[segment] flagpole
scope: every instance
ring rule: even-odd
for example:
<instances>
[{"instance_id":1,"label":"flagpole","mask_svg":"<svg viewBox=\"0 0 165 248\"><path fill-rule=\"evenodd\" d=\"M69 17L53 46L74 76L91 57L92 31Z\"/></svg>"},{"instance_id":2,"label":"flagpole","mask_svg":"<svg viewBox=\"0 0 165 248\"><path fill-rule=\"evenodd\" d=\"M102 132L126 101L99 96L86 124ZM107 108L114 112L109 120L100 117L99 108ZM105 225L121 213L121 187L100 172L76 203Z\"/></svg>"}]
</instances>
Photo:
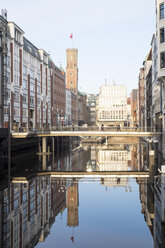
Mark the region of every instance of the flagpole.
<instances>
[{"instance_id":1,"label":"flagpole","mask_svg":"<svg viewBox=\"0 0 165 248\"><path fill-rule=\"evenodd\" d=\"M70 36L71 42L72 40L72 46L71 44L72 48L74 48L73 35L73 33L71 33Z\"/></svg>"}]
</instances>

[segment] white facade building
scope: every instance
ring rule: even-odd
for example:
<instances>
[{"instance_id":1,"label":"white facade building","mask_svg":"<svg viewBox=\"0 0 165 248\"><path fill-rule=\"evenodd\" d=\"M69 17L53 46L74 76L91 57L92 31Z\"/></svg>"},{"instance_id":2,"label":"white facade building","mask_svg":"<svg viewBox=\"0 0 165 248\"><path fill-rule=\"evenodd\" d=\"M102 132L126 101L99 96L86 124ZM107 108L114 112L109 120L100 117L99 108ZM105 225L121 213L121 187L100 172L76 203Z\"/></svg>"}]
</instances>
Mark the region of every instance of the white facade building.
<instances>
[{"instance_id":1,"label":"white facade building","mask_svg":"<svg viewBox=\"0 0 165 248\"><path fill-rule=\"evenodd\" d=\"M0 127L8 127L9 103L10 105L10 124L11 130L19 128L35 128L46 127L48 128L51 124L51 75L52 71L49 65L49 56L44 50L40 50L33 45L30 41L25 38L23 30L19 27L13 22L7 22L6 25L7 27L5 31L6 43L7 54L6 58L3 58L3 64L5 61L5 67L2 69L6 79L1 80L1 93L0 106L2 110L0 114L1 118L0 119Z\"/></svg>"},{"instance_id":2,"label":"white facade building","mask_svg":"<svg viewBox=\"0 0 165 248\"><path fill-rule=\"evenodd\" d=\"M66 90L66 123L67 125L71 125L71 119L72 121L71 116L71 91L67 89Z\"/></svg>"},{"instance_id":3,"label":"white facade building","mask_svg":"<svg viewBox=\"0 0 165 248\"><path fill-rule=\"evenodd\" d=\"M155 122L159 129L165 130L165 0L156 0L156 26L155 39L152 44L156 46L155 47L154 51L155 55L154 60L155 58L154 65L154 69L155 75L153 83L154 94L155 94L155 101L157 101L155 107ZM163 139L159 141L160 149L161 151L163 149L163 153L164 158L165 160L165 148L164 150L163 148L165 145L165 136L163 133Z\"/></svg>"},{"instance_id":4,"label":"white facade building","mask_svg":"<svg viewBox=\"0 0 165 248\"><path fill-rule=\"evenodd\" d=\"M124 125L127 121L127 99L126 86L122 85L105 85L100 87L100 91L98 99L97 114L97 125L99 125L102 123L106 125L107 126L118 126L116 125L124 126Z\"/></svg>"}]
</instances>

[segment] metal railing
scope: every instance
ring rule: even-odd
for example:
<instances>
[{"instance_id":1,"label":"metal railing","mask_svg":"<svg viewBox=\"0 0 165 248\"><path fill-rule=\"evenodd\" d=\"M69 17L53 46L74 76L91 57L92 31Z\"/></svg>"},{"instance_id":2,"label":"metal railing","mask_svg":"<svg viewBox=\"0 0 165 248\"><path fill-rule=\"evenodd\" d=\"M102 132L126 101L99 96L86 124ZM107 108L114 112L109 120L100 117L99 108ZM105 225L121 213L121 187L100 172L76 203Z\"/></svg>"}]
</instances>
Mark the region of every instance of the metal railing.
<instances>
[{"instance_id":1,"label":"metal railing","mask_svg":"<svg viewBox=\"0 0 165 248\"><path fill-rule=\"evenodd\" d=\"M86 126L88 127L80 126L54 126L50 128L37 128L39 129L31 128L22 128L24 127L16 128L10 132L12 132L12 133L16 132L17 133L42 133L59 132L72 132L76 131L85 132L155 132L163 132L163 130L158 128L153 128L135 127L122 127L116 126L118 127L96 126Z\"/></svg>"}]
</instances>

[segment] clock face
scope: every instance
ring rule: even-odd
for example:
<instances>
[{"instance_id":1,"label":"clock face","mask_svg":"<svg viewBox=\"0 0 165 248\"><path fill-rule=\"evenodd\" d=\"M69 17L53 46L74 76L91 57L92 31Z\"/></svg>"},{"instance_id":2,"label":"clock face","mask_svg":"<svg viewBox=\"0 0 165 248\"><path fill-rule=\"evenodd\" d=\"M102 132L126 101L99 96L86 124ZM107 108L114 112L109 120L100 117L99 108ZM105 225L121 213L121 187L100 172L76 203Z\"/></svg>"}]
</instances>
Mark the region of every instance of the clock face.
<instances>
[{"instance_id":1,"label":"clock face","mask_svg":"<svg viewBox=\"0 0 165 248\"><path fill-rule=\"evenodd\" d=\"M73 75L73 73L68 74L72 77Z\"/></svg>"}]
</instances>

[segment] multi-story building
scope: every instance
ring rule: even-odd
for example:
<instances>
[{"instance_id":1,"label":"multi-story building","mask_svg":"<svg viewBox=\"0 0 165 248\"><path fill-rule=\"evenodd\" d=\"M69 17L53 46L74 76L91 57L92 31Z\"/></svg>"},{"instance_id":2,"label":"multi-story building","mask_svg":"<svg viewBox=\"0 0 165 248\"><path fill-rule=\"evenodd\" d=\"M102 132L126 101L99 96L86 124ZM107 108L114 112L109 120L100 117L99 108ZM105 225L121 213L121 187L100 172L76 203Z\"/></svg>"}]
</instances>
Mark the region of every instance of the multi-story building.
<instances>
[{"instance_id":1,"label":"multi-story building","mask_svg":"<svg viewBox=\"0 0 165 248\"><path fill-rule=\"evenodd\" d=\"M72 120L71 113L71 90L70 92L67 88L66 90L66 125L71 125L72 121L70 120Z\"/></svg>"},{"instance_id":2,"label":"multi-story building","mask_svg":"<svg viewBox=\"0 0 165 248\"><path fill-rule=\"evenodd\" d=\"M90 116L90 117L88 125L93 126L96 124L96 99L97 95L93 94L87 94L86 104L88 108L89 106Z\"/></svg>"},{"instance_id":3,"label":"multi-story building","mask_svg":"<svg viewBox=\"0 0 165 248\"><path fill-rule=\"evenodd\" d=\"M88 124L89 122L90 116L89 109L86 105L86 103L87 95L85 93L79 92L78 93L78 125Z\"/></svg>"},{"instance_id":4,"label":"multi-story building","mask_svg":"<svg viewBox=\"0 0 165 248\"><path fill-rule=\"evenodd\" d=\"M131 99L129 96L127 99L127 126L130 126L131 122Z\"/></svg>"},{"instance_id":5,"label":"multi-story building","mask_svg":"<svg viewBox=\"0 0 165 248\"><path fill-rule=\"evenodd\" d=\"M152 50L150 50L143 63L144 67L144 124L145 130L150 129L152 125L151 121L152 115Z\"/></svg>"},{"instance_id":6,"label":"multi-story building","mask_svg":"<svg viewBox=\"0 0 165 248\"><path fill-rule=\"evenodd\" d=\"M100 92L98 97L97 116L97 125L105 124L107 126L122 126L127 125L127 99L126 86L122 85L105 85L100 87Z\"/></svg>"},{"instance_id":7,"label":"multi-story building","mask_svg":"<svg viewBox=\"0 0 165 248\"><path fill-rule=\"evenodd\" d=\"M75 94L72 90L71 92L71 124L76 125L77 125L78 117L78 111L77 113L78 107L78 101L77 94Z\"/></svg>"},{"instance_id":8,"label":"multi-story building","mask_svg":"<svg viewBox=\"0 0 165 248\"><path fill-rule=\"evenodd\" d=\"M140 127L144 127L144 67L143 67L139 69L141 70L140 71L138 81L138 89L137 104L137 122L139 126Z\"/></svg>"},{"instance_id":9,"label":"multi-story building","mask_svg":"<svg viewBox=\"0 0 165 248\"><path fill-rule=\"evenodd\" d=\"M131 92L131 117L132 121L131 122L131 126L136 127L137 125L137 99L138 91L137 89L133 89Z\"/></svg>"},{"instance_id":10,"label":"multi-story building","mask_svg":"<svg viewBox=\"0 0 165 248\"><path fill-rule=\"evenodd\" d=\"M66 93L65 76L65 72L54 64L48 53L41 49L39 49L27 39L24 36L24 31L13 22L7 22L7 12L3 10L3 14L0 18L0 127L8 127L9 119L11 131L20 128L26 129L29 128L49 128L50 126L63 125L65 124ZM77 80L77 76L75 68L74 67L76 80ZM77 66L74 61L73 67ZM72 56L70 56L70 60L72 61ZM71 61L70 68L72 65Z\"/></svg>"},{"instance_id":11,"label":"multi-story building","mask_svg":"<svg viewBox=\"0 0 165 248\"><path fill-rule=\"evenodd\" d=\"M147 124L147 128L150 132L152 125L152 65L149 70L148 74L146 78L146 110Z\"/></svg>"},{"instance_id":12,"label":"multi-story building","mask_svg":"<svg viewBox=\"0 0 165 248\"><path fill-rule=\"evenodd\" d=\"M52 81L51 94L52 112L52 122L51 120L52 126L64 126L65 124L65 119L66 101L66 92L65 77L65 73L62 68L58 68L53 62L51 62L52 72Z\"/></svg>"},{"instance_id":13,"label":"multi-story building","mask_svg":"<svg viewBox=\"0 0 165 248\"><path fill-rule=\"evenodd\" d=\"M2 11L2 15L4 16L0 16L0 128L4 126L4 105L4 89L6 86L6 81L8 80L7 73L7 13L6 11ZM5 110L7 115L8 110L6 109Z\"/></svg>"},{"instance_id":14,"label":"multi-story building","mask_svg":"<svg viewBox=\"0 0 165 248\"><path fill-rule=\"evenodd\" d=\"M51 124L51 69L49 66L49 55L43 50L41 50L36 47L28 40L24 36L24 31L13 22L8 22L2 15L0 19L2 29L1 46L1 50L3 50L3 57L1 53L1 70L3 70L1 81L1 122L0 127L7 127L9 122L9 112L10 112L10 126L12 130L20 127L27 128L49 127ZM7 27L7 31L5 31L4 23ZM10 104L10 110L8 112L9 106ZM4 31L6 32L4 37Z\"/></svg>"}]
</instances>

